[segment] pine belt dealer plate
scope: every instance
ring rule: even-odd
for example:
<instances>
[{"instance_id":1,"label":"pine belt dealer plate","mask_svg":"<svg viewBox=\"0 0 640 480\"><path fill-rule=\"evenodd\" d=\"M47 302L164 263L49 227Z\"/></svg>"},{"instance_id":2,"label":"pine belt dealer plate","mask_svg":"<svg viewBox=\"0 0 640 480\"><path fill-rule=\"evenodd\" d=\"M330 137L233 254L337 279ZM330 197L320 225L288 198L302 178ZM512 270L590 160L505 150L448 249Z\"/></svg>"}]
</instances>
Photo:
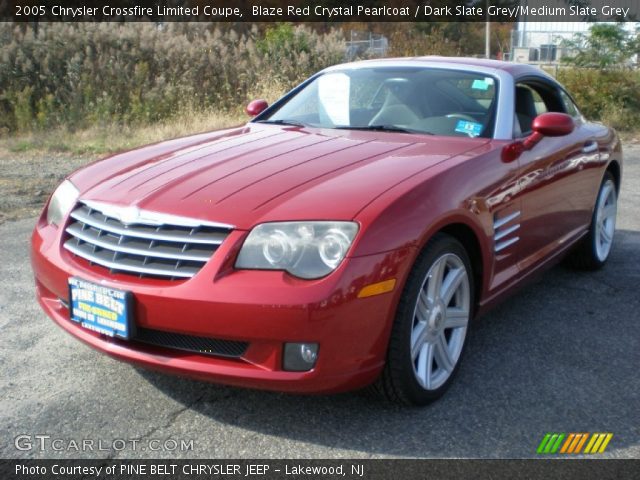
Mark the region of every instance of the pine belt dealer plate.
<instances>
[{"instance_id":1,"label":"pine belt dealer plate","mask_svg":"<svg viewBox=\"0 0 640 480\"><path fill-rule=\"evenodd\" d=\"M128 339L134 336L133 309L133 294L129 292L99 285L78 278L72 277L69 281L69 295L70 319L85 328L107 336Z\"/></svg>"}]
</instances>

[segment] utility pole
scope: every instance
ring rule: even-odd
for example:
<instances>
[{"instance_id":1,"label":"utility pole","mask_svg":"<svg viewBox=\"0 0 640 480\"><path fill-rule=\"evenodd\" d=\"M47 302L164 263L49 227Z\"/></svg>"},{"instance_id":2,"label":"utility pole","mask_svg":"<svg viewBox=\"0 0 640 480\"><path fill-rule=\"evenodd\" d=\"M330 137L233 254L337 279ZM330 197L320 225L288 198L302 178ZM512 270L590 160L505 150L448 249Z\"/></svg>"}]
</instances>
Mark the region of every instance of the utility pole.
<instances>
[{"instance_id":1,"label":"utility pole","mask_svg":"<svg viewBox=\"0 0 640 480\"><path fill-rule=\"evenodd\" d=\"M486 3L486 10L485 33L485 58L489 59L490 57L490 25L488 9L489 5L489 0L487 0Z\"/></svg>"},{"instance_id":2,"label":"utility pole","mask_svg":"<svg viewBox=\"0 0 640 480\"><path fill-rule=\"evenodd\" d=\"M490 22L486 20L485 25L485 58L489 59L490 57Z\"/></svg>"}]
</instances>

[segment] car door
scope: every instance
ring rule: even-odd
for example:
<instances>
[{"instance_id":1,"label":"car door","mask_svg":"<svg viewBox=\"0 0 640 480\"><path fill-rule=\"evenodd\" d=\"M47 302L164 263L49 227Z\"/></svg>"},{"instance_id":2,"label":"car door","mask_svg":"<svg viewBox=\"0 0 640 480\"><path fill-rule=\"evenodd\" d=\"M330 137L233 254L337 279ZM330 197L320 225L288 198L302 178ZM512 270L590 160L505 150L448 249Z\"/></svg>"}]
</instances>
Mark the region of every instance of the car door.
<instances>
[{"instance_id":1,"label":"car door","mask_svg":"<svg viewBox=\"0 0 640 480\"><path fill-rule=\"evenodd\" d=\"M529 151L525 151L519 159L518 188L521 194L522 205L519 266L523 274L554 254L562 246L581 233L589 223L593 201L593 170L585 167L597 163L599 154L598 143L577 110L572 111L563 98L564 93L557 84L542 77L523 78L516 82L514 136L523 138L531 134L533 119L539 114L550 111L571 114L577 126L571 134L561 137L545 137Z\"/></svg>"}]
</instances>

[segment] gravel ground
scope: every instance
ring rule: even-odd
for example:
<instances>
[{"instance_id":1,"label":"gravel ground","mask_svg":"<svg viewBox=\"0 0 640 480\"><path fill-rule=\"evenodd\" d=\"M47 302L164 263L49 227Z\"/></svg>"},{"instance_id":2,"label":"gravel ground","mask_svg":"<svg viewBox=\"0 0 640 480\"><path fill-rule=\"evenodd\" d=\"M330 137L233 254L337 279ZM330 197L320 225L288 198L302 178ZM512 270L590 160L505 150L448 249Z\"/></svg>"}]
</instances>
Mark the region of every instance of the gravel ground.
<instances>
[{"instance_id":1,"label":"gravel ground","mask_svg":"<svg viewBox=\"0 0 640 480\"><path fill-rule=\"evenodd\" d=\"M54 189L67 174L90 161L87 157L71 157L67 155L48 155L44 157L37 155L14 155L0 149L0 224L13 220L32 217L38 214L42 206Z\"/></svg>"},{"instance_id":2,"label":"gravel ground","mask_svg":"<svg viewBox=\"0 0 640 480\"><path fill-rule=\"evenodd\" d=\"M0 158L2 196L0 235L0 366L0 458L88 457L95 458L162 457L284 457L293 458L396 457L531 457L545 432L614 432L605 457L640 458L640 300L640 146L628 146L616 241L609 264L602 271L587 274L556 267L482 319L471 333L469 347L457 380L443 399L424 409L405 409L370 400L358 394L316 397L302 397L229 388L139 370L90 349L64 333L45 316L35 302L28 256L28 240L34 221L33 214L64 172L84 161L80 159L47 158L25 166L9 158ZM16 450L13 439L20 434L51 436L63 450L40 449L37 441L31 450ZM103 450L78 453L70 446L85 439L103 442ZM192 449L172 451L174 444L165 440L193 442ZM128 445L121 452L115 440L123 440ZM166 446L164 451L151 451L151 447ZM29 180L18 187L15 178Z\"/></svg>"}]
</instances>

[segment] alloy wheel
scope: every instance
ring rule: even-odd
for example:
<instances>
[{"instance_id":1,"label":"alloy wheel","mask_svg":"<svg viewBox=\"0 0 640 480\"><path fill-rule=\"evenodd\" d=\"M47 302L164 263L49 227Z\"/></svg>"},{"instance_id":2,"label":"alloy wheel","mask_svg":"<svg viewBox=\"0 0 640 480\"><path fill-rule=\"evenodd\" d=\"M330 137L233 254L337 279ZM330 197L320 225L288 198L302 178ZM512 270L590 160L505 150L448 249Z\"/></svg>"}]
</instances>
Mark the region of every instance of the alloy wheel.
<instances>
[{"instance_id":1,"label":"alloy wheel","mask_svg":"<svg viewBox=\"0 0 640 480\"><path fill-rule=\"evenodd\" d=\"M611 180L608 180L603 186L599 194L597 205L595 228L595 243L597 256L600 261L604 261L608 256L612 246L615 228L617 209L617 198L615 186Z\"/></svg>"},{"instance_id":2,"label":"alloy wheel","mask_svg":"<svg viewBox=\"0 0 640 480\"><path fill-rule=\"evenodd\" d=\"M461 354L469 322L471 295L468 273L463 260L453 253L447 253L439 258L433 263L424 280L414 308L410 350L414 373L420 385L426 390L435 390L442 386L452 374Z\"/></svg>"}]
</instances>

